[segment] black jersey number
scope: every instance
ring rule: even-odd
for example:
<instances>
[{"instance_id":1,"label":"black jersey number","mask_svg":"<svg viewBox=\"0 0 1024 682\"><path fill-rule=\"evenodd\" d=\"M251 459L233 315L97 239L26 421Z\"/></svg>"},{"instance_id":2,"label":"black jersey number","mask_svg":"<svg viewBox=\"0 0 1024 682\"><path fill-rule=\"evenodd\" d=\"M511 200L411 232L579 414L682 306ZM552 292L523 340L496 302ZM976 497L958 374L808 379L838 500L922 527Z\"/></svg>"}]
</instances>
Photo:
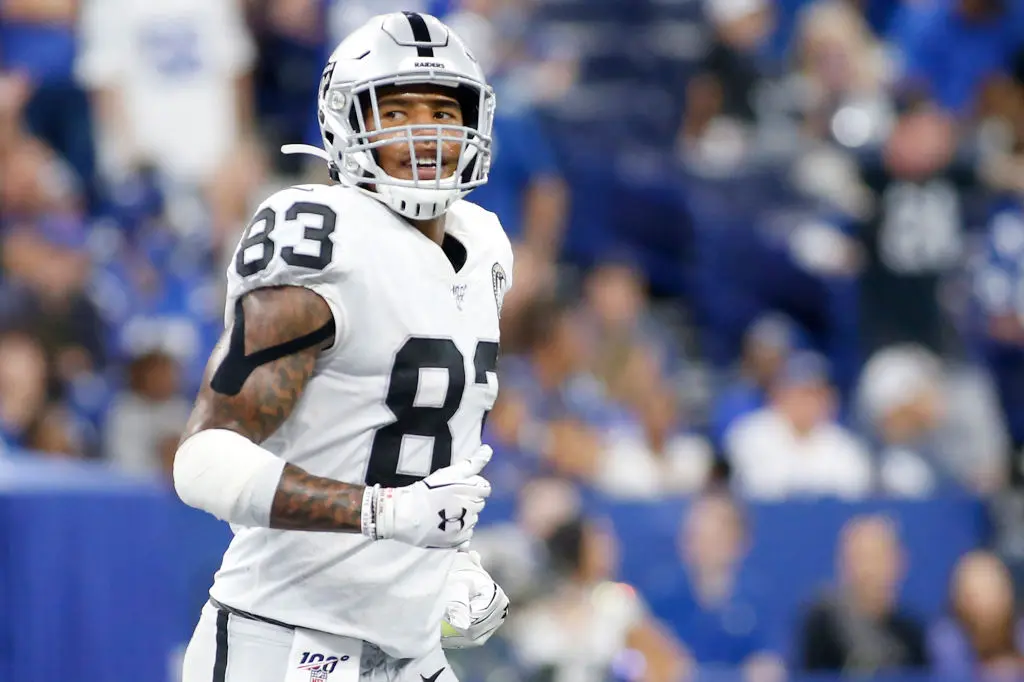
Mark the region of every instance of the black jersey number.
<instances>
[{"instance_id":1,"label":"black jersey number","mask_svg":"<svg viewBox=\"0 0 1024 682\"><path fill-rule=\"evenodd\" d=\"M301 221L304 225L303 242L316 245L316 256L298 252L291 246L281 249L280 256L285 263L293 266L321 270L329 265L333 257L333 243L330 238L336 227L337 215L330 207L312 202L295 202L284 214L284 221ZM264 270L272 262L276 247L273 235L277 222L278 214L269 207L264 207L254 217L247 228L238 247L235 258L235 269L240 276L247 277ZM320 218L319 225L309 225L308 221Z\"/></svg>"},{"instance_id":2,"label":"black jersey number","mask_svg":"<svg viewBox=\"0 0 1024 682\"><path fill-rule=\"evenodd\" d=\"M451 339L414 337L408 339L396 355L390 378L385 403L394 416L394 421L378 429L373 438L365 482L369 485L380 485L384 487L403 487L419 481L423 477L399 472L401 446L405 436L417 436L432 439L431 472L450 465L452 457L452 436L450 421L460 407L466 383L463 355ZM415 405L419 384L420 371L425 369L441 369L447 372L448 382L446 394L440 406ZM487 373L496 371L498 356L498 343L490 341L479 341L474 356L474 383L487 384Z\"/></svg>"}]
</instances>

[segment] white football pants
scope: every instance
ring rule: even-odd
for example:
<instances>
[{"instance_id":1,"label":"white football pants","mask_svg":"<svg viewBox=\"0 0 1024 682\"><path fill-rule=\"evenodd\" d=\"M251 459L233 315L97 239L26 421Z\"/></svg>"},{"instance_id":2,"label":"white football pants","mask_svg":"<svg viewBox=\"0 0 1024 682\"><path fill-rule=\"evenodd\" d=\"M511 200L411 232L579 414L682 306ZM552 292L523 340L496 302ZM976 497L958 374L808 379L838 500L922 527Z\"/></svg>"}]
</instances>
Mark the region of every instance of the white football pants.
<instances>
[{"instance_id":1,"label":"white football pants","mask_svg":"<svg viewBox=\"0 0 1024 682\"><path fill-rule=\"evenodd\" d=\"M220 611L208 602L204 607L198 624L185 652L182 670L182 682L284 682L288 671L294 630ZM439 643L436 649L419 659L394 659L370 644L363 644L359 682L458 682ZM321 676L310 672L310 682L334 682L334 675Z\"/></svg>"}]
</instances>

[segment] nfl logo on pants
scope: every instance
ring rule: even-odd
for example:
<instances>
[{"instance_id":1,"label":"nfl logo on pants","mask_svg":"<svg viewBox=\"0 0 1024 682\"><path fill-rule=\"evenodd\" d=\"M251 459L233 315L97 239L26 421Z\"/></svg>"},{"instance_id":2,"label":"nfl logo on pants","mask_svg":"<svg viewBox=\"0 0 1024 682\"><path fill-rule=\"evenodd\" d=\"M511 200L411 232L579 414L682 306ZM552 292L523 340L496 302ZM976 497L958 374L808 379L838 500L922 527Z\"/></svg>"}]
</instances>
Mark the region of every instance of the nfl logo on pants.
<instances>
[{"instance_id":1,"label":"nfl logo on pants","mask_svg":"<svg viewBox=\"0 0 1024 682\"><path fill-rule=\"evenodd\" d=\"M318 669L310 670L310 682L316 682L328 679L329 673L325 670Z\"/></svg>"}]
</instances>

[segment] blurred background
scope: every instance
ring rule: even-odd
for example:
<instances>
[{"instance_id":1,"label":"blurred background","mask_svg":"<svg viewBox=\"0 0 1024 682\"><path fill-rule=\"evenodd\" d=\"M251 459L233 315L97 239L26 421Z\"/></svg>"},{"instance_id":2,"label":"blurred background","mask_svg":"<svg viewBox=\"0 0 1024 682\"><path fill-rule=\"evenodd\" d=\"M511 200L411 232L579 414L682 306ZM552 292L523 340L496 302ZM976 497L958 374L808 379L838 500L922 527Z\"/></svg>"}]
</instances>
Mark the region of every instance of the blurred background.
<instances>
[{"instance_id":1,"label":"blurred background","mask_svg":"<svg viewBox=\"0 0 1024 682\"><path fill-rule=\"evenodd\" d=\"M1024 574L1024 3L1009 0L0 0L0 682L54 677L71 682L171 681L230 532L223 523L179 504L168 484L168 466L210 350L222 328L223 270L256 203L281 186L326 179L324 169L278 153L281 143L319 142L314 106L319 72L335 43L375 13L411 9L443 16L476 52L499 96L492 180L469 198L498 214L516 248L515 288L504 303L501 395L484 433L497 452L488 472L496 493L475 546L514 602L510 620L486 648L451 657L464 682L682 682L686 680L1024 680L1024 627L1016 599Z\"/></svg>"}]
</instances>

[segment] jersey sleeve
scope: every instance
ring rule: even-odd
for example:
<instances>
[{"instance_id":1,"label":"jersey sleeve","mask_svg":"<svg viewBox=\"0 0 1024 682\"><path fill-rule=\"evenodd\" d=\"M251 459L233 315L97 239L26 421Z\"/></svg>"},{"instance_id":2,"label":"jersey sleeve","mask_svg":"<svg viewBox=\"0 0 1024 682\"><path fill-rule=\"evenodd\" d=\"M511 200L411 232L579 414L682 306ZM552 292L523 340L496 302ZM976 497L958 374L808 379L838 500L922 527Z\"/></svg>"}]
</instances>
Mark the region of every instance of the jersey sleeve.
<instances>
[{"instance_id":1,"label":"jersey sleeve","mask_svg":"<svg viewBox=\"0 0 1024 682\"><path fill-rule=\"evenodd\" d=\"M335 324L334 348L340 343L345 332L346 316L341 288L350 268L351 257L346 255L345 230L346 217L340 190L331 187L314 185L293 187L275 193L258 207L240 239L227 270L227 293L225 305L225 326L230 327L233 322L236 302L249 291L265 287L298 286L308 288L322 297L330 308Z\"/></svg>"}]
</instances>

